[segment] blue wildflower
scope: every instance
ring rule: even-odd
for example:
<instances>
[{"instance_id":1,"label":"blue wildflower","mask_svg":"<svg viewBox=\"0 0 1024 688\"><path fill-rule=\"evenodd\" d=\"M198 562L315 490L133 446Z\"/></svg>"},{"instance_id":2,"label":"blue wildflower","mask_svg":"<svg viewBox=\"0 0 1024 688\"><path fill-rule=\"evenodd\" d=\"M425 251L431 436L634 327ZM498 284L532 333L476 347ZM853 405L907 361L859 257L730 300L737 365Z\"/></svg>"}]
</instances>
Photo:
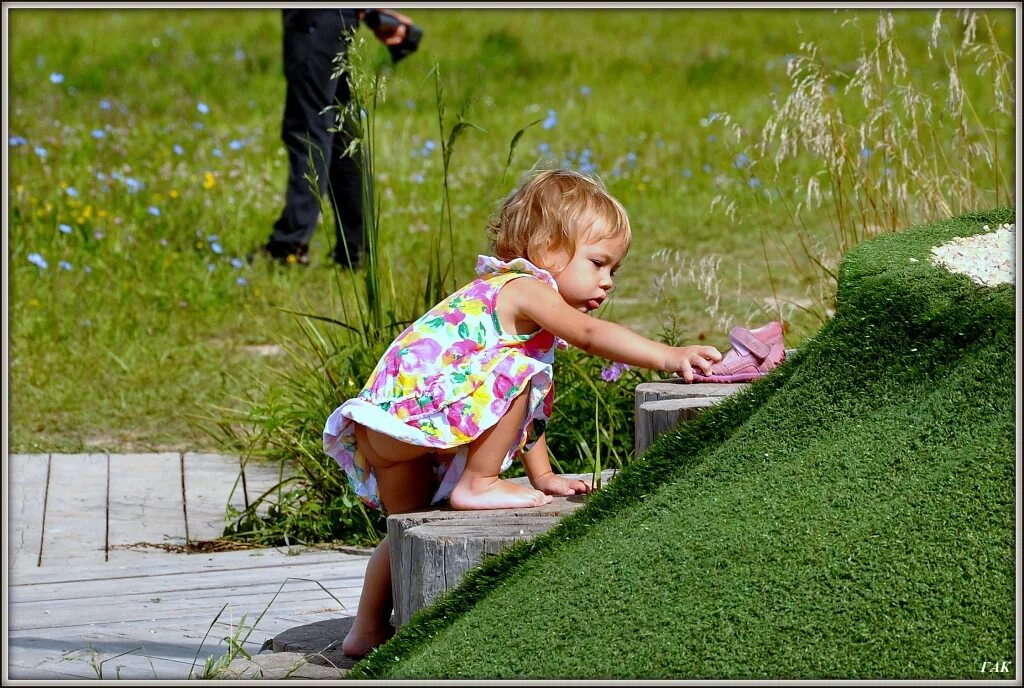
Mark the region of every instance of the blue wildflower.
<instances>
[{"instance_id":1,"label":"blue wildflower","mask_svg":"<svg viewBox=\"0 0 1024 688\"><path fill-rule=\"evenodd\" d=\"M39 269L43 270L47 269L48 265L46 261L41 254L37 253L30 253L28 257L28 261L33 264L37 266Z\"/></svg>"},{"instance_id":2,"label":"blue wildflower","mask_svg":"<svg viewBox=\"0 0 1024 688\"><path fill-rule=\"evenodd\" d=\"M99 103L99 107L103 110L108 111L112 109L112 104L107 99L102 99Z\"/></svg>"},{"instance_id":3,"label":"blue wildflower","mask_svg":"<svg viewBox=\"0 0 1024 688\"><path fill-rule=\"evenodd\" d=\"M410 179L413 183L420 184L424 183L425 179L423 174L418 172L411 175Z\"/></svg>"},{"instance_id":4,"label":"blue wildflower","mask_svg":"<svg viewBox=\"0 0 1024 688\"><path fill-rule=\"evenodd\" d=\"M79 194L78 193L77 189L74 187L68 187L65 191L67 195L73 197L73 198L77 198Z\"/></svg>"},{"instance_id":5,"label":"blue wildflower","mask_svg":"<svg viewBox=\"0 0 1024 688\"><path fill-rule=\"evenodd\" d=\"M219 241L219 237L215 234L212 234L207 236L206 240L211 243ZM202 233L197 230L197 235Z\"/></svg>"},{"instance_id":6,"label":"blue wildflower","mask_svg":"<svg viewBox=\"0 0 1024 688\"><path fill-rule=\"evenodd\" d=\"M221 245L217 242L213 242L210 246L211 250L216 254L219 255L223 253L223 249Z\"/></svg>"},{"instance_id":7,"label":"blue wildflower","mask_svg":"<svg viewBox=\"0 0 1024 688\"><path fill-rule=\"evenodd\" d=\"M710 143L715 143L717 140L717 136L714 134L709 134L707 138L707 142Z\"/></svg>"},{"instance_id":8,"label":"blue wildflower","mask_svg":"<svg viewBox=\"0 0 1024 688\"><path fill-rule=\"evenodd\" d=\"M59 226L59 231L64 234L70 234L73 232L73 228L69 225L62 222Z\"/></svg>"},{"instance_id":9,"label":"blue wildflower","mask_svg":"<svg viewBox=\"0 0 1024 688\"><path fill-rule=\"evenodd\" d=\"M18 136L10 136L8 142L10 146L15 147L25 145L27 144L27 140L25 138Z\"/></svg>"},{"instance_id":10,"label":"blue wildflower","mask_svg":"<svg viewBox=\"0 0 1024 688\"><path fill-rule=\"evenodd\" d=\"M247 285L248 283L247 279L244 277L239 277L235 280L237 284L243 286Z\"/></svg>"},{"instance_id":11,"label":"blue wildflower","mask_svg":"<svg viewBox=\"0 0 1024 688\"><path fill-rule=\"evenodd\" d=\"M159 208L155 206L149 206L146 211L151 215L155 217L158 217L162 214Z\"/></svg>"},{"instance_id":12,"label":"blue wildflower","mask_svg":"<svg viewBox=\"0 0 1024 688\"><path fill-rule=\"evenodd\" d=\"M95 178L99 181L104 181L106 180L106 176L103 172L99 171L95 173Z\"/></svg>"},{"instance_id":13,"label":"blue wildflower","mask_svg":"<svg viewBox=\"0 0 1024 688\"><path fill-rule=\"evenodd\" d=\"M706 173L710 174L712 171L712 166L710 163L706 163L702 166L702 170Z\"/></svg>"},{"instance_id":14,"label":"blue wildflower","mask_svg":"<svg viewBox=\"0 0 1024 688\"><path fill-rule=\"evenodd\" d=\"M411 110L415 110L416 108L416 104L414 100L412 99L407 99L405 102L407 109Z\"/></svg>"},{"instance_id":15,"label":"blue wildflower","mask_svg":"<svg viewBox=\"0 0 1024 688\"><path fill-rule=\"evenodd\" d=\"M734 161L734 166L738 169L742 169L748 166L750 161L748 157L743 153L738 154Z\"/></svg>"},{"instance_id":16,"label":"blue wildflower","mask_svg":"<svg viewBox=\"0 0 1024 688\"><path fill-rule=\"evenodd\" d=\"M184 154L184 149L181 145L177 144L176 143L173 147L173 152L179 156Z\"/></svg>"},{"instance_id":17,"label":"blue wildflower","mask_svg":"<svg viewBox=\"0 0 1024 688\"><path fill-rule=\"evenodd\" d=\"M91 131L91 136L95 139L101 139L106 136L106 132L101 129L95 129Z\"/></svg>"},{"instance_id":18,"label":"blue wildflower","mask_svg":"<svg viewBox=\"0 0 1024 688\"><path fill-rule=\"evenodd\" d=\"M202 114L208 114L210 110L208 106L204 102L200 102L197 106L197 110Z\"/></svg>"},{"instance_id":19,"label":"blue wildflower","mask_svg":"<svg viewBox=\"0 0 1024 688\"><path fill-rule=\"evenodd\" d=\"M682 172L682 176L687 179L692 178L693 174L692 170L689 168L684 168Z\"/></svg>"},{"instance_id":20,"label":"blue wildflower","mask_svg":"<svg viewBox=\"0 0 1024 688\"><path fill-rule=\"evenodd\" d=\"M236 257L237 258L232 258L231 263L232 267L236 269L240 269L244 266L244 262L240 259Z\"/></svg>"},{"instance_id":21,"label":"blue wildflower","mask_svg":"<svg viewBox=\"0 0 1024 688\"><path fill-rule=\"evenodd\" d=\"M238 140L232 140L229 144L229 148L234 151L240 150L244 145L242 141Z\"/></svg>"},{"instance_id":22,"label":"blue wildflower","mask_svg":"<svg viewBox=\"0 0 1024 688\"><path fill-rule=\"evenodd\" d=\"M193 128L197 130L203 130L205 125L201 122L194 122L193 124Z\"/></svg>"},{"instance_id":23,"label":"blue wildflower","mask_svg":"<svg viewBox=\"0 0 1024 688\"><path fill-rule=\"evenodd\" d=\"M105 236L105 234L101 231L97 230L96 232L95 230L93 235L96 240L102 240Z\"/></svg>"},{"instance_id":24,"label":"blue wildflower","mask_svg":"<svg viewBox=\"0 0 1024 688\"><path fill-rule=\"evenodd\" d=\"M216 157L223 157L223 154L220 148L216 147L212 150L212 154Z\"/></svg>"},{"instance_id":25,"label":"blue wildflower","mask_svg":"<svg viewBox=\"0 0 1024 688\"><path fill-rule=\"evenodd\" d=\"M545 142L543 142L538 145L539 152L544 153L550 152L551 148L549 144Z\"/></svg>"},{"instance_id":26,"label":"blue wildflower","mask_svg":"<svg viewBox=\"0 0 1024 688\"><path fill-rule=\"evenodd\" d=\"M56 84L60 84L64 82L64 75L58 72L54 72L50 74L49 79L52 83Z\"/></svg>"},{"instance_id":27,"label":"blue wildflower","mask_svg":"<svg viewBox=\"0 0 1024 688\"><path fill-rule=\"evenodd\" d=\"M216 265L212 263L208 263L207 266L208 272L212 272L216 270Z\"/></svg>"},{"instance_id":28,"label":"blue wildflower","mask_svg":"<svg viewBox=\"0 0 1024 688\"><path fill-rule=\"evenodd\" d=\"M237 61L243 61L245 58L245 51L238 47L235 51L234 56Z\"/></svg>"},{"instance_id":29,"label":"blue wildflower","mask_svg":"<svg viewBox=\"0 0 1024 688\"><path fill-rule=\"evenodd\" d=\"M71 271L73 268L72 264L64 260L60 260L59 265L60 269L67 271Z\"/></svg>"},{"instance_id":30,"label":"blue wildflower","mask_svg":"<svg viewBox=\"0 0 1024 688\"><path fill-rule=\"evenodd\" d=\"M124 179L124 184L128 187L129 191L133 193L138 191L143 188L143 184L134 178L131 177Z\"/></svg>"},{"instance_id":31,"label":"blue wildflower","mask_svg":"<svg viewBox=\"0 0 1024 688\"><path fill-rule=\"evenodd\" d=\"M88 274L91 274L92 272L92 268L89 266L85 266L83 269L84 272Z\"/></svg>"},{"instance_id":32,"label":"blue wildflower","mask_svg":"<svg viewBox=\"0 0 1024 688\"><path fill-rule=\"evenodd\" d=\"M591 88L588 86L582 86L580 90L581 95L585 97L589 97L591 94Z\"/></svg>"},{"instance_id":33,"label":"blue wildflower","mask_svg":"<svg viewBox=\"0 0 1024 688\"><path fill-rule=\"evenodd\" d=\"M47 157L47 150L43 147L38 145L34 147L34 151L38 157L45 158Z\"/></svg>"},{"instance_id":34,"label":"blue wildflower","mask_svg":"<svg viewBox=\"0 0 1024 688\"><path fill-rule=\"evenodd\" d=\"M860 154L861 158L866 160L870 158L872 154L872 149L865 147L861 149Z\"/></svg>"},{"instance_id":35,"label":"blue wildflower","mask_svg":"<svg viewBox=\"0 0 1024 688\"><path fill-rule=\"evenodd\" d=\"M756 177L751 177L748 181L748 185L752 188L757 188L761 186L761 181Z\"/></svg>"},{"instance_id":36,"label":"blue wildflower","mask_svg":"<svg viewBox=\"0 0 1024 688\"><path fill-rule=\"evenodd\" d=\"M626 160L631 166L635 164L637 160L637 156L635 152L629 151L626 156Z\"/></svg>"},{"instance_id":37,"label":"blue wildflower","mask_svg":"<svg viewBox=\"0 0 1024 688\"><path fill-rule=\"evenodd\" d=\"M424 142L423 149L428 152L431 152L436 149L436 144L432 139L428 139Z\"/></svg>"},{"instance_id":38,"label":"blue wildflower","mask_svg":"<svg viewBox=\"0 0 1024 688\"><path fill-rule=\"evenodd\" d=\"M549 130L553 128L557 125L557 115L555 110L549 109L547 113L547 117L542 123L542 129Z\"/></svg>"}]
</instances>

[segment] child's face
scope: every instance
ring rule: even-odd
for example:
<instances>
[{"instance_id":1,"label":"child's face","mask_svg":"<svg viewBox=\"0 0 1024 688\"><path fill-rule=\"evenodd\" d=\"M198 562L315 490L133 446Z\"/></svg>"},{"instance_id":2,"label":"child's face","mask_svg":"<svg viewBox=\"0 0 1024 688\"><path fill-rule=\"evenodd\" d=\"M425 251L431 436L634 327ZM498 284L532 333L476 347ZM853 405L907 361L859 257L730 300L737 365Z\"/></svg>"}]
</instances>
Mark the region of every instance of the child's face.
<instances>
[{"instance_id":1,"label":"child's face","mask_svg":"<svg viewBox=\"0 0 1024 688\"><path fill-rule=\"evenodd\" d=\"M577 243L574 254L570 258L566 250L559 251L553 256L555 269L551 271L558 286L560 295L569 305L583 312L589 312L597 309L614 288L613 277L626 253L626 246L620 238L589 240L584 238Z\"/></svg>"}]
</instances>

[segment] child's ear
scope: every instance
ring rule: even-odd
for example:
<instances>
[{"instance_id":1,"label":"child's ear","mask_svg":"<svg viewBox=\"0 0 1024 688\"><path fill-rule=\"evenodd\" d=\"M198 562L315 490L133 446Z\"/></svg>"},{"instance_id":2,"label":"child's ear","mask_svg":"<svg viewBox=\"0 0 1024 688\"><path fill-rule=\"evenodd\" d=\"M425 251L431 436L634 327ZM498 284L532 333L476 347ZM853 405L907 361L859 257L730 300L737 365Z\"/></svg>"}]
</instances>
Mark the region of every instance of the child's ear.
<instances>
[{"instance_id":1,"label":"child's ear","mask_svg":"<svg viewBox=\"0 0 1024 688\"><path fill-rule=\"evenodd\" d=\"M536 261L530 260L537 266L555 275L560 274L572 259L565 248L555 248L552 244L546 248L540 250Z\"/></svg>"}]
</instances>

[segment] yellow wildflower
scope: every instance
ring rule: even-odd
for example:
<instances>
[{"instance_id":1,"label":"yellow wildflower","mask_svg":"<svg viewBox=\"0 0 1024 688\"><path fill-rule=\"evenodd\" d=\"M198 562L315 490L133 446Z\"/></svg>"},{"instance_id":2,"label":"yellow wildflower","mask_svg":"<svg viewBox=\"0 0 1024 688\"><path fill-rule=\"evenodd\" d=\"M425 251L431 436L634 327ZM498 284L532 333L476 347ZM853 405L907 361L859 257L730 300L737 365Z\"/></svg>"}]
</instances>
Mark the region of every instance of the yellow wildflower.
<instances>
[{"instance_id":1,"label":"yellow wildflower","mask_svg":"<svg viewBox=\"0 0 1024 688\"><path fill-rule=\"evenodd\" d=\"M216 177L210 172L208 171L204 173L203 188L207 190L211 189L215 186L216 182Z\"/></svg>"},{"instance_id":2,"label":"yellow wildflower","mask_svg":"<svg viewBox=\"0 0 1024 688\"><path fill-rule=\"evenodd\" d=\"M178 198L179 194L178 190L176 189L171 189L169 192L169 196L174 199Z\"/></svg>"}]
</instances>

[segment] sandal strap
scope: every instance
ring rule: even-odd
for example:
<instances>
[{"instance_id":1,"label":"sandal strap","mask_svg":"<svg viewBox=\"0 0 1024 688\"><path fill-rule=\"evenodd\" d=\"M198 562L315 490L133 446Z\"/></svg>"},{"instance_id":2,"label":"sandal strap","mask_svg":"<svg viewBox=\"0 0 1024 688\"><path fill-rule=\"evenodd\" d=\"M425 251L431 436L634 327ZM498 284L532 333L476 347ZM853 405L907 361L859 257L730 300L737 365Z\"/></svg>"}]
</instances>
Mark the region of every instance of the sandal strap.
<instances>
[{"instance_id":1,"label":"sandal strap","mask_svg":"<svg viewBox=\"0 0 1024 688\"><path fill-rule=\"evenodd\" d=\"M771 350L770 346L755 337L750 330L736 325L729 333L730 340L735 344L739 344L747 349L759 359L763 359L767 357Z\"/></svg>"}]
</instances>

